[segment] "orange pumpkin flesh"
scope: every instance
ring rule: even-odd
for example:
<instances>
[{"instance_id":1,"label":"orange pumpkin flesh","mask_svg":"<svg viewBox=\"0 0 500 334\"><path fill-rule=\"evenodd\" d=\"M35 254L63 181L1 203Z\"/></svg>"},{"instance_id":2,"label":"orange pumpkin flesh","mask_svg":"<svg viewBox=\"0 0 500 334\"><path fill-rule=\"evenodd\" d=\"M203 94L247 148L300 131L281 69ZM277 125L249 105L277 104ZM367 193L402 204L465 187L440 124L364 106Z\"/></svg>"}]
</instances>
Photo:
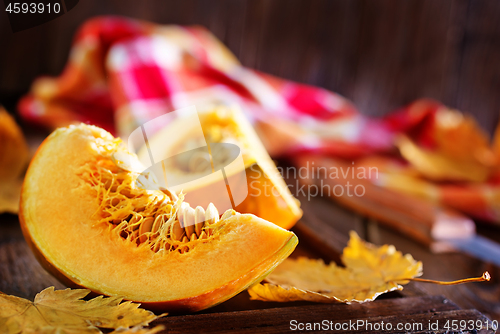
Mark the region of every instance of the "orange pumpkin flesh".
<instances>
[{"instance_id":1,"label":"orange pumpkin flesh","mask_svg":"<svg viewBox=\"0 0 500 334\"><path fill-rule=\"evenodd\" d=\"M125 299L143 303L152 308L179 311L196 311L218 304L261 280L292 252L298 241L294 234L255 216L246 214L230 214L212 227L210 237L190 243L185 248L179 241L169 241L169 234L163 234L168 242L158 244L160 249L154 249L152 242L138 242L139 237L120 233L119 226L109 223L110 215L126 215L121 204L111 210L102 199L103 194L97 192L106 188L95 186L95 180L89 180L89 176L96 175L96 167L110 165L112 153L117 150L119 142L105 131L93 126L81 125L57 130L47 138L39 149L28 170L22 190L20 220L25 237L44 267L66 284L84 287L101 294L124 297ZM149 196L146 203L157 203L155 208L161 212L165 205L176 206L162 191L135 189L128 200L121 203L132 204L141 196ZM136 210L146 216L149 207ZM131 173L117 168L119 173L113 176ZM128 207L132 214L137 214L134 207ZM151 234L146 239L155 239Z\"/></svg>"}]
</instances>

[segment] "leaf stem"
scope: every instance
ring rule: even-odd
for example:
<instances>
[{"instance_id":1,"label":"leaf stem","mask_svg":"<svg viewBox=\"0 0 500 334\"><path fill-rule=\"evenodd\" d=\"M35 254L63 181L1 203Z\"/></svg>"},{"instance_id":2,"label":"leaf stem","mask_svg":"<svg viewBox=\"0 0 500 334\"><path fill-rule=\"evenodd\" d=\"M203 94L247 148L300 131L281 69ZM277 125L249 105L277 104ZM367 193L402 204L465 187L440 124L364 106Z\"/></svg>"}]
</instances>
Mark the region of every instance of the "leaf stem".
<instances>
[{"instance_id":1,"label":"leaf stem","mask_svg":"<svg viewBox=\"0 0 500 334\"><path fill-rule=\"evenodd\" d=\"M491 278L490 274L489 274L486 270L481 277L470 278L453 281L446 282L427 279L419 278L412 278L398 279L398 281L402 281L405 280L421 282L426 283L431 283L441 285L456 285L465 283L478 282L489 281Z\"/></svg>"}]
</instances>

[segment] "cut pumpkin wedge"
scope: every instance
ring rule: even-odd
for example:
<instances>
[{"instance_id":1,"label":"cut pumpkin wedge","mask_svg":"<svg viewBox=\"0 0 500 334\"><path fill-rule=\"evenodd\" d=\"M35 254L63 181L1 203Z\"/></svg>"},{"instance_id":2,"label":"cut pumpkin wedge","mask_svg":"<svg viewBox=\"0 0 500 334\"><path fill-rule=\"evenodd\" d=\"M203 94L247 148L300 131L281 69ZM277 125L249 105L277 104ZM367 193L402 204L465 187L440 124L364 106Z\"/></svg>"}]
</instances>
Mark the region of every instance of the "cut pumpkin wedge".
<instances>
[{"instance_id":1,"label":"cut pumpkin wedge","mask_svg":"<svg viewBox=\"0 0 500 334\"><path fill-rule=\"evenodd\" d=\"M192 208L168 189L141 188L139 174L115 163L113 157L124 150L123 144L105 131L94 126L81 125L58 129L44 141L30 164L22 190L20 219L24 235L42 265L67 285L87 288L97 293L112 296L120 296L128 300L139 302L152 309L176 311L198 311L222 302L260 281L292 252L298 241L294 234L258 217L229 210L220 216L214 206ZM154 185L154 180L147 181Z\"/></svg>"},{"instance_id":2,"label":"cut pumpkin wedge","mask_svg":"<svg viewBox=\"0 0 500 334\"><path fill-rule=\"evenodd\" d=\"M150 138L148 144L142 146L138 153L139 158L143 163L148 164L151 156L150 147L161 147L163 156L174 157L163 164L163 169L157 173L160 179L163 172L178 180L198 174L197 180L205 180L205 182L187 182L171 187L178 192L182 191L186 193L186 200L191 203L205 203L209 199L214 202L224 203L224 199L217 195L226 193L226 183L231 190L233 197L237 194L244 193L239 202L234 198L230 204L240 213L250 213L274 223L283 228L290 229L299 220L302 215L299 202L291 193L279 171L267 152L252 126L238 107L218 106L199 112L199 123L187 118L179 117L163 128ZM228 164L224 176L228 178L224 181L221 174L208 175L214 167L225 165L223 160L234 154L229 147L236 147L242 157L245 180L239 180L240 174L236 172L239 167L237 163ZM192 154L190 159L186 159L186 155L175 153L201 146L200 139L210 148L210 162L203 164L199 162L199 151ZM203 138L198 138L198 128L201 124ZM172 133L181 133L173 137Z\"/></svg>"}]
</instances>

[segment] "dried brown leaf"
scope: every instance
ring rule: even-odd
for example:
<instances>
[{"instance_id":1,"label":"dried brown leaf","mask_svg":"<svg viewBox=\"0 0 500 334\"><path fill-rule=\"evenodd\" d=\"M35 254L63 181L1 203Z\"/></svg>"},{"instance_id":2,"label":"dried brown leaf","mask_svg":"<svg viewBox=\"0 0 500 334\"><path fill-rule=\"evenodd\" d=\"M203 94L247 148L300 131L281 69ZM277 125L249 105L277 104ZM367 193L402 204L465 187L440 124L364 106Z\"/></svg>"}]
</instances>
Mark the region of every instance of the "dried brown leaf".
<instances>
[{"instance_id":1,"label":"dried brown leaf","mask_svg":"<svg viewBox=\"0 0 500 334\"><path fill-rule=\"evenodd\" d=\"M117 333L154 333L161 329L148 329L142 328L161 316L156 316L152 312L139 308L139 304L128 302L122 302L122 298L114 297L99 297L86 301L82 300L91 290L79 289L73 290L69 289L56 291L53 286L36 295L34 302L21 298L0 293L0 333L10 334L21 333L102 333L99 328L115 329Z\"/></svg>"},{"instance_id":2,"label":"dried brown leaf","mask_svg":"<svg viewBox=\"0 0 500 334\"><path fill-rule=\"evenodd\" d=\"M390 291L403 289L401 285L409 282L400 278L410 278L422 275L422 263L414 260L410 254L404 255L391 245L377 247L361 240L355 232L351 232L349 244L344 250L342 260L346 267L340 267L333 263L326 265L323 261L304 258L286 260L275 269L266 279L267 283L254 285L248 290L252 299L256 300L286 302L301 300L326 303L337 302L347 303L372 301L379 295Z\"/></svg>"},{"instance_id":3,"label":"dried brown leaf","mask_svg":"<svg viewBox=\"0 0 500 334\"><path fill-rule=\"evenodd\" d=\"M493 173L495 167L498 163L498 157L495 153L495 145L491 146L487 135L478 125L472 117L455 110L442 107L436 113L432 129L432 138L435 145L431 148L425 148L418 145L409 138L402 136L396 142L402 156L425 177L432 180L445 181L460 181L483 182Z\"/></svg>"},{"instance_id":4,"label":"dried brown leaf","mask_svg":"<svg viewBox=\"0 0 500 334\"><path fill-rule=\"evenodd\" d=\"M434 180L464 181L481 182L485 181L489 176L491 169L475 160L457 160L449 156L444 154L440 151L429 150L420 147L407 137L401 136L397 142L401 155L412 164L413 167L422 175L429 179Z\"/></svg>"}]
</instances>

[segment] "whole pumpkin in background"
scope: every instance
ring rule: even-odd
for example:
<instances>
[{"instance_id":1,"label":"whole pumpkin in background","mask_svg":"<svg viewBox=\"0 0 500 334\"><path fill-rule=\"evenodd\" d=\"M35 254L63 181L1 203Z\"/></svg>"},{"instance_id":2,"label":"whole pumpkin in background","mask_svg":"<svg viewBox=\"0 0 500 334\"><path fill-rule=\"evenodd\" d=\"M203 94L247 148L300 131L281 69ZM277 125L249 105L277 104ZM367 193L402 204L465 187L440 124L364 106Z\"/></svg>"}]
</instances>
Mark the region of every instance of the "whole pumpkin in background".
<instances>
[{"instance_id":1,"label":"whole pumpkin in background","mask_svg":"<svg viewBox=\"0 0 500 334\"><path fill-rule=\"evenodd\" d=\"M22 132L11 115L0 106L0 213L7 212L14 214L18 214L20 191L21 191L22 175L28 162L29 156L29 151L28 146Z\"/></svg>"},{"instance_id":2,"label":"whole pumpkin in background","mask_svg":"<svg viewBox=\"0 0 500 334\"><path fill-rule=\"evenodd\" d=\"M20 221L26 239L43 266L67 285L84 287L101 294L123 297L128 300L140 302L148 308L179 311L197 311L224 301L262 279L292 252L298 241L295 234L251 214L239 214L229 209L221 217L214 206L192 208L168 190L139 187L140 182L155 182L128 168L115 163L117 154L129 154L121 142L102 129L93 126L81 125L57 129L43 142L29 166L22 190L20 210Z\"/></svg>"}]
</instances>

